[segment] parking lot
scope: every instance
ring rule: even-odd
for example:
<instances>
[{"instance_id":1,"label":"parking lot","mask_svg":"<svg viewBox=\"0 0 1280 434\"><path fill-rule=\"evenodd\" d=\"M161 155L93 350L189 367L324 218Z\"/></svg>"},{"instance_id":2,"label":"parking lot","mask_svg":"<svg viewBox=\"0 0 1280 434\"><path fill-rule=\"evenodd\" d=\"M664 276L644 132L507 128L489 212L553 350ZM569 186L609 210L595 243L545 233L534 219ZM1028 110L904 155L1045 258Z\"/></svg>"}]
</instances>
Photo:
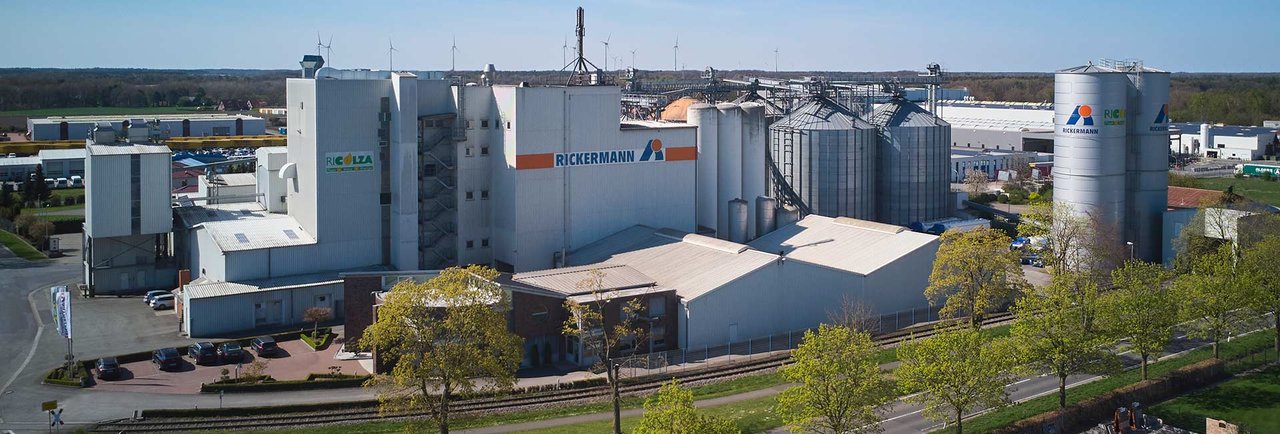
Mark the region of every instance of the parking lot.
<instances>
[{"instance_id":1,"label":"parking lot","mask_svg":"<svg viewBox=\"0 0 1280 434\"><path fill-rule=\"evenodd\" d=\"M161 371L149 360L122 364L122 376L117 380L98 380L93 388L99 390L127 391L153 393L199 393L201 383L210 383L219 379L223 368L228 369L231 377L236 377L236 365L232 363L213 365L195 365L190 357L183 357L180 371ZM344 374L368 374L357 360L334 360L339 346L335 344L322 351L314 351L300 340L279 342L280 351L267 358L268 365L264 372L276 380L294 380L305 379L310 373L329 373L329 366L339 366ZM257 355L247 348L240 370L242 375Z\"/></svg>"}]
</instances>

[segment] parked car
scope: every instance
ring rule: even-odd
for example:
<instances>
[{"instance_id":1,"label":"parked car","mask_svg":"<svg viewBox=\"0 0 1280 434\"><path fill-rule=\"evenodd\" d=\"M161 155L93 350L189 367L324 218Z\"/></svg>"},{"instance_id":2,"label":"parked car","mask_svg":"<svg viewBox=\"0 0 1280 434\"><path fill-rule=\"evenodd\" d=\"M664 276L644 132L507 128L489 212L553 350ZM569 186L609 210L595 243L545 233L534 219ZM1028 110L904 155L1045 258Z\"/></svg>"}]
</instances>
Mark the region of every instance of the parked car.
<instances>
[{"instance_id":1,"label":"parked car","mask_svg":"<svg viewBox=\"0 0 1280 434\"><path fill-rule=\"evenodd\" d=\"M152 290L147 292L144 296L144 303L150 305L154 298L158 296L166 294L170 294L170 291L162 290Z\"/></svg>"},{"instance_id":2,"label":"parked car","mask_svg":"<svg viewBox=\"0 0 1280 434\"><path fill-rule=\"evenodd\" d=\"M151 303L151 307L155 310L171 309L175 307L174 303L175 303L173 294L164 294L166 295L161 295L154 298Z\"/></svg>"},{"instance_id":3,"label":"parked car","mask_svg":"<svg viewBox=\"0 0 1280 434\"><path fill-rule=\"evenodd\" d=\"M113 357L107 357L98 359L95 365L96 376L100 379L114 379L119 377L121 373L120 366L117 359Z\"/></svg>"},{"instance_id":4,"label":"parked car","mask_svg":"<svg viewBox=\"0 0 1280 434\"><path fill-rule=\"evenodd\" d=\"M243 361L244 353L241 345L237 342L227 342L218 346L217 351L218 357L225 363L235 362L236 363Z\"/></svg>"},{"instance_id":5,"label":"parked car","mask_svg":"<svg viewBox=\"0 0 1280 434\"><path fill-rule=\"evenodd\" d=\"M218 360L218 355L213 344L208 342L199 342L191 345L188 349L188 354L196 364L202 365L211 364L215 364Z\"/></svg>"},{"instance_id":6,"label":"parked car","mask_svg":"<svg viewBox=\"0 0 1280 434\"><path fill-rule=\"evenodd\" d=\"M73 188L80 188L84 187L83 178L77 175L70 176L70 186Z\"/></svg>"},{"instance_id":7,"label":"parked car","mask_svg":"<svg viewBox=\"0 0 1280 434\"><path fill-rule=\"evenodd\" d=\"M162 348L153 352L152 362L161 370L173 370L180 369L182 365L180 353L174 348Z\"/></svg>"},{"instance_id":8,"label":"parked car","mask_svg":"<svg viewBox=\"0 0 1280 434\"><path fill-rule=\"evenodd\" d=\"M260 356L270 355L276 353L279 349L278 345L271 336L263 336L255 338L251 341L251 348Z\"/></svg>"}]
</instances>

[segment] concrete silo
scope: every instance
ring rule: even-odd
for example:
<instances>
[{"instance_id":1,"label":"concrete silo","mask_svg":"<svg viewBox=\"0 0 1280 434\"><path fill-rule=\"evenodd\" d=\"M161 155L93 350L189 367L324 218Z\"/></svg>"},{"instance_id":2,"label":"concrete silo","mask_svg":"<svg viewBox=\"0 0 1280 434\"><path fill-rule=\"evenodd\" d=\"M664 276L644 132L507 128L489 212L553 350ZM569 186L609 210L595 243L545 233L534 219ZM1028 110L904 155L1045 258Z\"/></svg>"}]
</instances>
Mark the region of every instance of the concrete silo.
<instances>
[{"instance_id":1,"label":"concrete silo","mask_svg":"<svg viewBox=\"0 0 1280 434\"><path fill-rule=\"evenodd\" d=\"M718 211L722 208L717 187L718 181L718 116L719 112L715 106L710 104L701 103L692 105L688 108L687 123L697 126L696 146L698 151L696 167L696 223L700 228L718 232L716 228L722 228Z\"/></svg>"},{"instance_id":2,"label":"concrete silo","mask_svg":"<svg viewBox=\"0 0 1280 434\"><path fill-rule=\"evenodd\" d=\"M722 103L715 106L718 111L717 134L717 189L718 202L717 237L723 239L729 239L729 216L727 205L732 199L741 199L743 195L742 187L743 163L742 111L738 104Z\"/></svg>"},{"instance_id":3,"label":"concrete silo","mask_svg":"<svg viewBox=\"0 0 1280 434\"><path fill-rule=\"evenodd\" d=\"M950 124L917 105L897 96L873 110L871 117L872 122L879 130L877 192L876 190L877 220L885 223L906 226L912 223L938 219L950 215L949 197L951 131Z\"/></svg>"},{"instance_id":4,"label":"concrete silo","mask_svg":"<svg viewBox=\"0 0 1280 434\"><path fill-rule=\"evenodd\" d=\"M1170 94L1170 73L1134 64L1125 69L1130 83L1128 95L1128 140L1126 200L1128 206L1125 218L1125 239L1134 243L1134 256L1139 259L1159 262L1162 254L1162 231L1163 215L1166 209L1168 193L1169 141L1167 108Z\"/></svg>"},{"instance_id":5,"label":"concrete silo","mask_svg":"<svg viewBox=\"0 0 1280 434\"><path fill-rule=\"evenodd\" d=\"M834 217L844 216L870 220L876 217L876 171L877 133L874 127L846 108L824 97L814 97L774 123L769 128L771 154L783 178L804 203L816 214ZM778 226L782 226L784 218L779 217Z\"/></svg>"},{"instance_id":6,"label":"concrete silo","mask_svg":"<svg viewBox=\"0 0 1280 434\"><path fill-rule=\"evenodd\" d=\"M766 195L766 136L765 105L757 103L749 102L740 105L742 112L742 187L741 198L749 200ZM748 228L748 240L753 239L759 235L755 226L751 224ZM749 207L749 222L758 219L757 210L753 207Z\"/></svg>"},{"instance_id":7,"label":"concrete silo","mask_svg":"<svg viewBox=\"0 0 1280 434\"><path fill-rule=\"evenodd\" d=\"M1091 64L1059 71L1055 74L1054 121L1055 125L1054 166L1054 203L1068 205L1077 215L1088 216L1095 227L1110 232L1118 232L1124 228L1126 174L1127 92L1129 80L1125 73L1111 68ZM1108 224L1109 228L1095 226Z\"/></svg>"}]
</instances>

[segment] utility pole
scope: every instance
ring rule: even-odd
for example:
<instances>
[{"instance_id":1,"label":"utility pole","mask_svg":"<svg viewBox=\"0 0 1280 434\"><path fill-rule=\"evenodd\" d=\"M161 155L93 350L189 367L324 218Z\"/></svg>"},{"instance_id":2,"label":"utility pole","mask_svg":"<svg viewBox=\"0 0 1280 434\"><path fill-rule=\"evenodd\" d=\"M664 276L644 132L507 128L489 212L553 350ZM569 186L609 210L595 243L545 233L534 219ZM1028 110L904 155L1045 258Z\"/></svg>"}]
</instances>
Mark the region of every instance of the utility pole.
<instances>
[{"instance_id":1,"label":"utility pole","mask_svg":"<svg viewBox=\"0 0 1280 434\"><path fill-rule=\"evenodd\" d=\"M775 56L775 72L776 74L779 70L778 62L779 56L779 49L775 48L774 52Z\"/></svg>"},{"instance_id":2,"label":"utility pole","mask_svg":"<svg viewBox=\"0 0 1280 434\"><path fill-rule=\"evenodd\" d=\"M631 56L631 63L630 67L633 69L635 68L635 57L636 51L637 50L634 49L630 50Z\"/></svg>"},{"instance_id":3,"label":"utility pole","mask_svg":"<svg viewBox=\"0 0 1280 434\"><path fill-rule=\"evenodd\" d=\"M675 40L675 44L673 47L673 70L679 71L678 50L679 52L678 34Z\"/></svg>"}]
</instances>

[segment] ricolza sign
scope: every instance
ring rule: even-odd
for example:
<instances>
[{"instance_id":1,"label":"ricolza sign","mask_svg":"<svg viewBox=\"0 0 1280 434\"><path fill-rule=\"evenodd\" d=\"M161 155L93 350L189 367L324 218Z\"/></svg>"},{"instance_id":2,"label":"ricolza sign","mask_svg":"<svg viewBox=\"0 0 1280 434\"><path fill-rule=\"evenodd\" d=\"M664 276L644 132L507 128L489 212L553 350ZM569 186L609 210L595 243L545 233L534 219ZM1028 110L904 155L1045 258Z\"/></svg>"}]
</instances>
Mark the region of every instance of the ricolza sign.
<instances>
[{"instance_id":1,"label":"ricolza sign","mask_svg":"<svg viewBox=\"0 0 1280 434\"><path fill-rule=\"evenodd\" d=\"M365 151L361 152L331 152L325 154L325 172L330 173L356 172L373 170L374 166L374 153L370 151Z\"/></svg>"}]
</instances>

